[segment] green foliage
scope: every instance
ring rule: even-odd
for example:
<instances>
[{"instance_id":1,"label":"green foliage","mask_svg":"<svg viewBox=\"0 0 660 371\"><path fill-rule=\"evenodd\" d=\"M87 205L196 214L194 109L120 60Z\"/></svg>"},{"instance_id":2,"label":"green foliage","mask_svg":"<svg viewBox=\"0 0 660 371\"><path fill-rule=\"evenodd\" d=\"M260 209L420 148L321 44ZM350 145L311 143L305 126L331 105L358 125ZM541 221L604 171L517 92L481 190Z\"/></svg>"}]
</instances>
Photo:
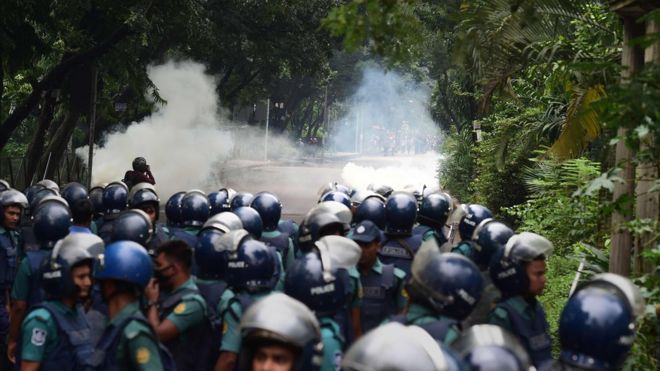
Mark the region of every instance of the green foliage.
<instances>
[{"instance_id":1,"label":"green foliage","mask_svg":"<svg viewBox=\"0 0 660 371\"><path fill-rule=\"evenodd\" d=\"M440 162L438 178L442 187L459 200L470 200L472 194L471 185L476 164L476 159L471 149L472 133L467 130L459 133L455 133L447 137L442 145L441 152L445 154L445 158Z\"/></svg>"},{"instance_id":2,"label":"green foliage","mask_svg":"<svg viewBox=\"0 0 660 371\"><path fill-rule=\"evenodd\" d=\"M553 340L553 352L557 357L560 349L558 329L559 319L564 306L568 298L572 282L574 280L579 263L574 258L562 256L557 254L552 254L547 260L546 283L544 291L539 300L543 305L550 328L550 333Z\"/></svg>"},{"instance_id":3,"label":"green foliage","mask_svg":"<svg viewBox=\"0 0 660 371\"><path fill-rule=\"evenodd\" d=\"M416 48L421 42L421 24L414 12L418 0L406 0L402 1L388 0L354 0L331 10L322 24L335 36L342 37L344 47L351 52L365 45L375 54L390 58L396 61L408 61L417 54Z\"/></svg>"},{"instance_id":4,"label":"green foliage","mask_svg":"<svg viewBox=\"0 0 660 371\"><path fill-rule=\"evenodd\" d=\"M526 182L530 195L526 202L505 209L505 212L519 221L519 230L530 231L541 234L554 243L556 255L568 256L572 253L574 245L579 242L597 246L604 246L604 234L598 227L602 217L599 195L572 195L599 173L599 164L585 159L577 159L561 162L551 159L535 160L535 165L526 169Z\"/></svg>"}]
</instances>

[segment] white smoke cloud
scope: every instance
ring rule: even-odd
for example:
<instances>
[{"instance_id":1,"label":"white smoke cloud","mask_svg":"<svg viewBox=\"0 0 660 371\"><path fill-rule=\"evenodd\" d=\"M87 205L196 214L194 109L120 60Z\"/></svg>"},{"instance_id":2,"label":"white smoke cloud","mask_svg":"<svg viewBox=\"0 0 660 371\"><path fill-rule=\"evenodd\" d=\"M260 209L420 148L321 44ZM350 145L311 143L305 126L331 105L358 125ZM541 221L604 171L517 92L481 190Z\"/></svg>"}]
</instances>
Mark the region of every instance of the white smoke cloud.
<instances>
[{"instance_id":1,"label":"white smoke cloud","mask_svg":"<svg viewBox=\"0 0 660 371\"><path fill-rule=\"evenodd\" d=\"M369 184L386 184L397 190L413 185L420 189L424 185L437 185L437 167L440 156L437 152L442 138L440 129L431 118L429 107L431 88L425 84L415 81L410 77L394 71L386 71L378 67L372 66L365 68L360 86L349 102L350 108L344 117L335 122L331 142L338 151L360 152L364 156L388 156L385 162L382 157L371 166L362 166L350 162L343 168L342 180L353 187L365 189ZM369 163L365 158L361 163Z\"/></svg>"},{"instance_id":2,"label":"white smoke cloud","mask_svg":"<svg viewBox=\"0 0 660 371\"><path fill-rule=\"evenodd\" d=\"M180 190L195 188L203 188L218 161L228 157L232 149L232 133L222 129L222 124L215 87L215 79L205 74L205 66L192 62L175 62L171 61L161 65L148 67L148 74L166 103L157 106L154 112L139 123L133 123L123 132L117 132L107 135L102 146L95 149L93 167L93 184L100 184L122 179L126 170L130 169L132 161L137 156L145 157L150 165L157 183L156 186L162 198ZM82 157L87 157L87 147L78 149L77 153Z\"/></svg>"}]
</instances>

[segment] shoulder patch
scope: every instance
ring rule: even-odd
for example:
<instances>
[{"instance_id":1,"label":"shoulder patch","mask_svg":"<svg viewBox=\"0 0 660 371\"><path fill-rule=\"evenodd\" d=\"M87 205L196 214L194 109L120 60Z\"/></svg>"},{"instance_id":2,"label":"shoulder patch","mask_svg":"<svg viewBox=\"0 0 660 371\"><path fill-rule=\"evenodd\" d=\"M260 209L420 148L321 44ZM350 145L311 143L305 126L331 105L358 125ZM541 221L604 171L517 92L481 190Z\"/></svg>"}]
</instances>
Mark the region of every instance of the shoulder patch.
<instances>
[{"instance_id":1,"label":"shoulder patch","mask_svg":"<svg viewBox=\"0 0 660 371\"><path fill-rule=\"evenodd\" d=\"M174 308L173 312L176 314L180 314L184 313L187 307L185 302L181 302Z\"/></svg>"},{"instance_id":2,"label":"shoulder patch","mask_svg":"<svg viewBox=\"0 0 660 371\"><path fill-rule=\"evenodd\" d=\"M148 363L151 357L150 350L145 347L139 347L136 351L136 355L135 355L137 363L140 364L144 364Z\"/></svg>"},{"instance_id":3,"label":"shoulder patch","mask_svg":"<svg viewBox=\"0 0 660 371\"><path fill-rule=\"evenodd\" d=\"M498 307L496 307L493 311L493 315L499 318L503 319L507 319L508 317L507 311L505 309Z\"/></svg>"},{"instance_id":4,"label":"shoulder patch","mask_svg":"<svg viewBox=\"0 0 660 371\"><path fill-rule=\"evenodd\" d=\"M404 271L399 268L397 268L395 267L394 271L394 275L401 280L405 279L406 275L405 271Z\"/></svg>"},{"instance_id":5,"label":"shoulder patch","mask_svg":"<svg viewBox=\"0 0 660 371\"><path fill-rule=\"evenodd\" d=\"M47 331L45 329L37 328L33 328L32 332L31 341L32 344L39 347L44 345L46 340L47 335Z\"/></svg>"}]
</instances>

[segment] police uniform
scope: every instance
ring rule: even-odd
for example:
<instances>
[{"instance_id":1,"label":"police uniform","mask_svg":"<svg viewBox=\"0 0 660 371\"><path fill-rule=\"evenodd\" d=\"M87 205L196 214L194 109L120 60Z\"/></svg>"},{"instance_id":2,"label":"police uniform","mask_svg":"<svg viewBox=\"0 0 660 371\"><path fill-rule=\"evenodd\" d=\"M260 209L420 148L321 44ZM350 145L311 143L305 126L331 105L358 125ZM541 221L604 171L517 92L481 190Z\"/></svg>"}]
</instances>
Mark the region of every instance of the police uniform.
<instances>
[{"instance_id":1,"label":"police uniform","mask_svg":"<svg viewBox=\"0 0 660 371\"><path fill-rule=\"evenodd\" d=\"M154 230L153 235L151 239L148 243L147 247L151 255L155 254L156 249L162 244L170 239L171 232L168 227L161 223L156 222L153 229Z\"/></svg>"},{"instance_id":2,"label":"police uniform","mask_svg":"<svg viewBox=\"0 0 660 371\"><path fill-rule=\"evenodd\" d=\"M197 242L197 235L201 229L197 227L185 227L183 228L175 228L171 230L171 239L173 240L177 239L181 240L185 242L192 248L194 248Z\"/></svg>"},{"instance_id":3,"label":"police uniform","mask_svg":"<svg viewBox=\"0 0 660 371\"><path fill-rule=\"evenodd\" d=\"M392 236L386 236L386 239L379 252L379 256L382 262L386 264L393 264L398 268L404 271L409 276L413 258L421 246L422 240L420 234L407 237L403 236L398 237Z\"/></svg>"},{"instance_id":4,"label":"police uniform","mask_svg":"<svg viewBox=\"0 0 660 371\"><path fill-rule=\"evenodd\" d=\"M248 293L234 293L230 290L226 290L221 299L218 308L218 313L221 313L223 323L222 326L222 340L220 346L220 352L226 352L239 353L241 341L240 322L243 314L251 304L269 295L270 291L256 293L252 294Z\"/></svg>"},{"instance_id":5,"label":"police uniform","mask_svg":"<svg viewBox=\"0 0 660 371\"><path fill-rule=\"evenodd\" d=\"M468 258L472 259L473 246L471 242L467 241L461 241L455 246L451 249L451 252L460 254Z\"/></svg>"},{"instance_id":6,"label":"police uniform","mask_svg":"<svg viewBox=\"0 0 660 371\"><path fill-rule=\"evenodd\" d=\"M362 332L365 333L381 324L385 319L402 311L407 305L408 299L404 289L404 284L406 275L404 271L391 265L383 265L380 259L376 258L376 261L369 271L367 275L361 275L360 280L363 291L361 318Z\"/></svg>"},{"instance_id":7,"label":"police uniform","mask_svg":"<svg viewBox=\"0 0 660 371\"><path fill-rule=\"evenodd\" d=\"M488 323L489 312L494 308L501 297L501 293L493 283L490 275L488 271L482 271L481 274L483 282L483 292L476 305L465 320L462 321L462 328L466 329L474 325Z\"/></svg>"},{"instance_id":8,"label":"police uniform","mask_svg":"<svg viewBox=\"0 0 660 371\"><path fill-rule=\"evenodd\" d=\"M260 240L268 245L273 246L276 248L282 257L283 265L286 270L288 270L295 260L295 252L294 245L292 239L288 235L277 230L272 231L263 231Z\"/></svg>"},{"instance_id":9,"label":"police uniform","mask_svg":"<svg viewBox=\"0 0 660 371\"><path fill-rule=\"evenodd\" d=\"M104 350L104 355L108 358L104 360L104 370L112 368L119 370L129 370L152 371L162 370L163 368L161 361L158 341L151 327L142 321L130 318L137 316L142 316L138 303L130 303L121 309L109 323L96 349L102 349L107 346ZM114 334L113 331L118 326L123 326L123 329L118 329L118 333Z\"/></svg>"},{"instance_id":10,"label":"police uniform","mask_svg":"<svg viewBox=\"0 0 660 371\"><path fill-rule=\"evenodd\" d=\"M538 369L545 363L552 360L551 348L552 349L551 339L549 335L549 328L544 311L541 304L535 298L529 301L520 296L514 296L498 303L496 307L489 315L488 319L490 324L501 326L512 333L518 336Z\"/></svg>"},{"instance_id":11,"label":"police uniform","mask_svg":"<svg viewBox=\"0 0 660 371\"><path fill-rule=\"evenodd\" d=\"M11 290L17 272L18 258L20 255L20 237L17 231L7 229L0 225L0 317L0 346L6 346L4 341L8 335L9 323L9 315L6 309L7 308L6 297L5 293ZM1 350L0 354L5 354ZM0 358L0 366L2 361Z\"/></svg>"},{"instance_id":12,"label":"police uniform","mask_svg":"<svg viewBox=\"0 0 660 371\"><path fill-rule=\"evenodd\" d=\"M44 260L50 256L52 250L43 250L28 251L25 257L21 261L12 287L11 296L12 300L24 301L28 303L28 308L32 305L39 303L45 299L45 295L41 287L41 281L39 275L35 274L39 269Z\"/></svg>"},{"instance_id":13,"label":"police uniform","mask_svg":"<svg viewBox=\"0 0 660 371\"><path fill-rule=\"evenodd\" d=\"M196 350L198 342L204 341L203 337L208 327L206 302L199 292L192 277L187 281L160 300L160 313L161 321L168 320L172 322L177 329L178 335L164 344L172 354L178 370L185 370L192 369L197 366L200 361L197 357Z\"/></svg>"},{"instance_id":14,"label":"police uniform","mask_svg":"<svg viewBox=\"0 0 660 371\"><path fill-rule=\"evenodd\" d=\"M41 362L40 370L57 370L61 371L74 370L84 361L88 361L93 353L92 346L89 336L89 327L80 306L71 308L58 301L48 301L43 303L43 307L38 307L27 315L22 325L18 357L22 361ZM68 334L75 334L75 344L71 341L72 337Z\"/></svg>"},{"instance_id":15,"label":"police uniform","mask_svg":"<svg viewBox=\"0 0 660 371\"><path fill-rule=\"evenodd\" d=\"M321 336L323 344L323 360L320 371L337 371L341 370L341 362L343 350L346 346L346 342L341 333L340 327L331 317L320 317L319 321L321 328Z\"/></svg>"},{"instance_id":16,"label":"police uniform","mask_svg":"<svg viewBox=\"0 0 660 371\"><path fill-rule=\"evenodd\" d=\"M426 330L436 341L441 342L446 345L450 345L459 337L460 333L458 326L458 322L443 315L439 315L422 305L415 303L409 304L408 312L403 316L396 316L392 318L392 321L403 323L407 325L416 325Z\"/></svg>"}]
</instances>

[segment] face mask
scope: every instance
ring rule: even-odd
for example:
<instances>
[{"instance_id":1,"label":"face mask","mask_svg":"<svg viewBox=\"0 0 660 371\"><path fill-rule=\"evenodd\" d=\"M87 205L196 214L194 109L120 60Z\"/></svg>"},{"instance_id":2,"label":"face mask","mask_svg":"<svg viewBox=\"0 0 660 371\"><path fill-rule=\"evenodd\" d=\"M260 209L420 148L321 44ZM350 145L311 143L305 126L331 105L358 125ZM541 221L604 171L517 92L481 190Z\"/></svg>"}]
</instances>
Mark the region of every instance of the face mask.
<instances>
[{"instance_id":1,"label":"face mask","mask_svg":"<svg viewBox=\"0 0 660 371\"><path fill-rule=\"evenodd\" d=\"M169 283L170 279L173 275L167 275L163 272L170 270L169 269L173 267L171 265L167 267L159 270L154 271L154 276L161 286L165 287L169 287Z\"/></svg>"}]
</instances>

